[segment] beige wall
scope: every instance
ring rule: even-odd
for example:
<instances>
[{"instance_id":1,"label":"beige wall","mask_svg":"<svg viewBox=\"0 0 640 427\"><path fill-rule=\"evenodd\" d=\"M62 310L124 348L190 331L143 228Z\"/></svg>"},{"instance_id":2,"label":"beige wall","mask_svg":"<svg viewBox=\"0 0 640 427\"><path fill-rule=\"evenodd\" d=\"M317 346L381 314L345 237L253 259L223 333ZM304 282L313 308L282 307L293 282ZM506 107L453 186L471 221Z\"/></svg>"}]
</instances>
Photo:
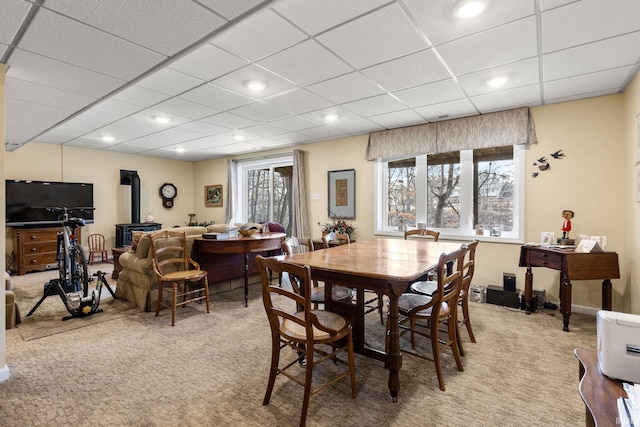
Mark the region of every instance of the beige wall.
<instances>
[{"instance_id":1,"label":"beige wall","mask_svg":"<svg viewBox=\"0 0 640 427\"><path fill-rule=\"evenodd\" d=\"M0 292L0 378L0 382L6 380L9 376L9 370L6 364L6 334L5 330L6 324L5 296L4 292ZM5 141L5 99L4 95L5 91L5 65L0 63L0 142L4 147ZM0 211L3 217L5 217L5 187L0 185ZM0 152L0 163L3 167L4 172L5 156L5 151ZM5 259L6 248L0 246L0 259ZM0 232L0 241L4 240L5 227Z\"/></svg>"},{"instance_id":2,"label":"beige wall","mask_svg":"<svg viewBox=\"0 0 640 427\"><path fill-rule=\"evenodd\" d=\"M635 236L631 245L627 239L631 221L637 214L631 186L632 166L625 166L626 159L635 151L635 142L628 128L635 114L628 113L629 98L634 98L637 112L637 89L635 97L616 95L532 108L539 143L526 151L526 241L539 241L541 231L560 233L562 208L575 210L572 235L577 237L579 233L608 236L608 249L619 252L623 279L614 281L614 310L629 310L631 306L624 302L630 294L630 274L637 274L627 266L637 251L639 237ZM158 222L166 226L180 225L187 221L189 213L195 213L197 220L223 222L225 209L204 207L204 185L223 184L226 192L227 158L191 163L44 144L30 143L21 149L6 153L7 163L5 178L23 178L94 182L97 223L88 226L84 233L100 232L108 236L109 246L114 244L114 223L129 222L129 187L119 186L119 169L137 170L141 178L141 218L151 211ZM364 159L368 136L350 138L303 145L307 175L307 191L312 238L322 234L317 223L326 223L327 171L354 168L356 172L356 218L353 222L362 238L373 236L373 163ZM516 273L518 288L524 287L524 269L518 267L519 245L482 242L479 248L475 283L501 285L503 271ZM573 299L574 305L598 308L601 303L600 285L596 282L575 282ZM538 268L535 272L534 288L547 290L549 299L557 301L559 273ZM175 207L169 210L162 209L158 189L163 182L173 182L179 188ZM566 157L561 160L551 160L551 169L534 178L530 174L536 169L532 164L537 158L560 149L564 150ZM265 154L291 152L292 148L270 152ZM312 194L317 194L319 198L312 201ZM636 304L634 311L640 311Z\"/></svg>"}]
</instances>

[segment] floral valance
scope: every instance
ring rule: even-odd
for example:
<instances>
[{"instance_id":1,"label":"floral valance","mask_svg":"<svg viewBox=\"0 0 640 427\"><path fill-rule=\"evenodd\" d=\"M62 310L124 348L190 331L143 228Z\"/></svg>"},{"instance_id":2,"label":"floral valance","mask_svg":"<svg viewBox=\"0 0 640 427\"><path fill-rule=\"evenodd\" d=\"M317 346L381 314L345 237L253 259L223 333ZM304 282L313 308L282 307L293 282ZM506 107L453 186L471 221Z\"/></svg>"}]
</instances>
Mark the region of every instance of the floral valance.
<instances>
[{"instance_id":1,"label":"floral valance","mask_svg":"<svg viewBox=\"0 0 640 427\"><path fill-rule=\"evenodd\" d=\"M468 149L496 147L500 146L528 144L537 142L533 123L528 107L450 120L371 133L365 159L408 157L426 154L433 154Z\"/></svg>"}]
</instances>

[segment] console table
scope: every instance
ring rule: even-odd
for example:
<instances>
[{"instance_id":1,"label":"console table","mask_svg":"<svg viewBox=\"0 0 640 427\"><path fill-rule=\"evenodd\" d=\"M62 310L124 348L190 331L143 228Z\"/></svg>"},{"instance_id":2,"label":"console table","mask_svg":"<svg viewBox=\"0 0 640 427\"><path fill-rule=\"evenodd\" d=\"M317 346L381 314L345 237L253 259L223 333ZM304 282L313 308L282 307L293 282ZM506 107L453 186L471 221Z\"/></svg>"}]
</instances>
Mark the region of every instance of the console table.
<instances>
[{"instance_id":1,"label":"console table","mask_svg":"<svg viewBox=\"0 0 640 427\"><path fill-rule=\"evenodd\" d=\"M245 306L248 306L248 290L249 274L259 273L255 257L259 254L266 256L272 255L274 251L280 252L283 243L286 237L286 233L255 233L250 236L240 236L232 238L219 240L211 239L195 239L193 250L194 258L200 265L202 269L208 271L208 283L244 276Z\"/></svg>"},{"instance_id":2,"label":"console table","mask_svg":"<svg viewBox=\"0 0 640 427\"><path fill-rule=\"evenodd\" d=\"M611 426L612 427L621 425L617 422L618 415L617 402L618 397L626 397L621 382L610 378L601 373L598 364L596 349L588 349L578 348L573 351L579 362L579 392L581 397L585 404L585 425L603 427Z\"/></svg>"},{"instance_id":3,"label":"console table","mask_svg":"<svg viewBox=\"0 0 640 427\"><path fill-rule=\"evenodd\" d=\"M617 253L613 252L589 253L578 253L571 249L551 248L535 246L522 246L520 255L519 266L527 268L525 276L525 308L528 315L531 311L531 306L533 283L532 267L544 267L560 271L560 311L563 316L563 330L568 332L569 319L571 314L572 285L571 280L602 280L602 310L611 310L612 300L612 285L610 279L620 278Z\"/></svg>"}]
</instances>

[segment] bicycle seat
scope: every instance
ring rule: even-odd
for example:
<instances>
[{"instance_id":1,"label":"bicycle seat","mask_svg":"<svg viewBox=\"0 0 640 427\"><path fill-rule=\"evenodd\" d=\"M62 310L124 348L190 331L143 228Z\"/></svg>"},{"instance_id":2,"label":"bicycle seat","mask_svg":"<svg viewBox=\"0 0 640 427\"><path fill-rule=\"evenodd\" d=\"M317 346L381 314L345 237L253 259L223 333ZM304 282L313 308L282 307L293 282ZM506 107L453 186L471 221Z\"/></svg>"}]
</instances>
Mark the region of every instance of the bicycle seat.
<instances>
[{"instance_id":1,"label":"bicycle seat","mask_svg":"<svg viewBox=\"0 0 640 427\"><path fill-rule=\"evenodd\" d=\"M81 227L85 225L85 220L82 218L70 218L65 221L64 220L64 225L71 226L79 226Z\"/></svg>"}]
</instances>

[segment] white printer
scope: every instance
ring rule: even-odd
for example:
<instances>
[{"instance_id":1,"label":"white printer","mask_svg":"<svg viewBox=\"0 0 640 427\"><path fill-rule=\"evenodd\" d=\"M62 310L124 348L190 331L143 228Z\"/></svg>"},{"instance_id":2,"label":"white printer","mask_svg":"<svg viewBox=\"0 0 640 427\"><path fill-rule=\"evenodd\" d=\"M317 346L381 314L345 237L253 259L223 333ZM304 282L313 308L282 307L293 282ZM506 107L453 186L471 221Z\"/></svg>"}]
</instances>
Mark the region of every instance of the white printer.
<instances>
[{"instance_id":1,"label":"white printer","mask_svg":"<svg viewBox=\"0 0 640 427\"><path fill-rule=\"evenodd\" d=\"M633 383L640 383L640 315L601 310L597 314L597 341L598 361L601 372L609 377Z\"/></svg>"}]
</instances>

